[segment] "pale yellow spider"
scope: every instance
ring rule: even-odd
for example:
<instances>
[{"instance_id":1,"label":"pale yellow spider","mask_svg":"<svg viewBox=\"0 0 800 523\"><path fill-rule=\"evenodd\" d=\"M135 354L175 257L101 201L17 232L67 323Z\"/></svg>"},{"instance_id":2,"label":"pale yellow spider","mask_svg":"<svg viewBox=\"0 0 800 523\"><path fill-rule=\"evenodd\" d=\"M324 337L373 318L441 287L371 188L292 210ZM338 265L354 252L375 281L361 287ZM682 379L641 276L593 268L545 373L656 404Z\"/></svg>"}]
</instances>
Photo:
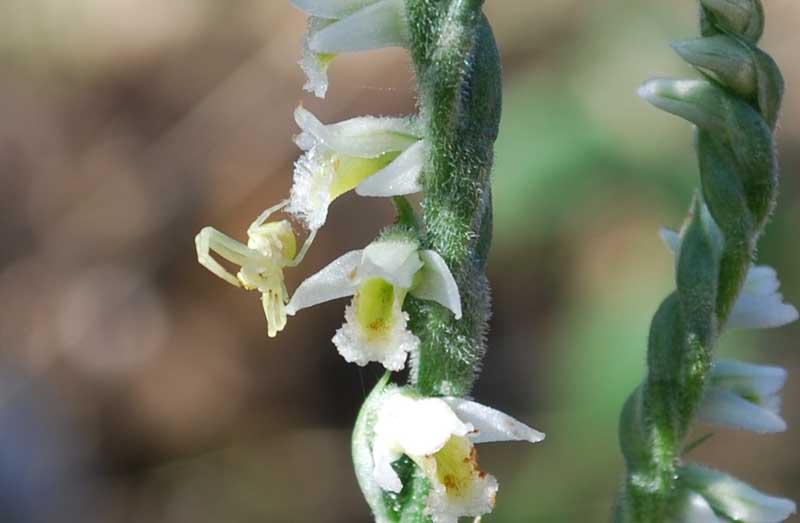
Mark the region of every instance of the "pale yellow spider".
<instances>
[{"instance_id":1,"label":"pale yellow spider","mask_svg":"<svg viewBox=\"0 0 800 523\"><path fill-rule=\"evenodd\" d=\"M298 254L295 234L289 222L285 220L265 223L271 214L282 209L288 204L288 200L266 210L247 228L248 244L244 245L212 227L204 227L195 239L199 263L216 275L231 284L249 290L259 290L262 295L262 303L267 322L269 337L273 337L285 327L287 319L285 305L288 300L288 294L285 286L283 272L284 268L297 266L302 260L313 242L316 231L311 231ZM234 276L211 255L212 251L224 259L241 267L240 271Z\"/></svg>"}]
</instances>

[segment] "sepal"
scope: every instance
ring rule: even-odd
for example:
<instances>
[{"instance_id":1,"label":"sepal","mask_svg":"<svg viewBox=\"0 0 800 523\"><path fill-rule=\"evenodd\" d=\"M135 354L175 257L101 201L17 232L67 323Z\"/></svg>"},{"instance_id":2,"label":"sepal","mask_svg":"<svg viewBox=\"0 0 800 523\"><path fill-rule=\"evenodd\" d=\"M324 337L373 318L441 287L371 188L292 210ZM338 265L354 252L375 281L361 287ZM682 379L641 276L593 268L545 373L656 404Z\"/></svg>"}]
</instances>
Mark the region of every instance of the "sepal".
<instances>
[{"instance_id":1,"label":"sepal","mask_svg":"<svg viewBox=\"0 0 800 523\"><path fill-rule=\"evenodd\" d=\"M680 80L659 78L646 81L638 91L639 96L656 107L670 113L690 121L699 127L710 130L721 131L725 129L728 108L724 102L725 93L718 87L705 80Z\"/></svg>"},{"instance_id":2,"label":"sepal","mask_svg":"<svg viewBox=\"0 0 800 523\"><path fill-rule=\"evenodd\" d=\"M751 43L756 43L761 37L763 33L765 22L763 7L760 0L701 0L703 11L702 26L703 34L714 34L721 30L729 33L733 33Z\"/></svg>"}]
</instances>

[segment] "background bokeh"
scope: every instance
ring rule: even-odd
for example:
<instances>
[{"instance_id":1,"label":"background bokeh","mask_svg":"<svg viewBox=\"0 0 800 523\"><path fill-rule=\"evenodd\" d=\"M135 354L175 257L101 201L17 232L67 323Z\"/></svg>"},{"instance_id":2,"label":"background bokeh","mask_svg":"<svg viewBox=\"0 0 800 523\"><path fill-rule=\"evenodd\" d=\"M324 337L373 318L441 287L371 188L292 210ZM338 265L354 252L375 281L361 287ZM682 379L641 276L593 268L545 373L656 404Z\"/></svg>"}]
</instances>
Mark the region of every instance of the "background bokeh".
<instances>
[{"instance_id":1,"label":"background bokeh","mask_svg":"<svg viewBox=\"0 0 800 523\"><path fill-rule=\"evenodd\" d=\"M193 236L210 223L238 238L256 214L288 193L294 158L292 110L300 99L326 122L363 114L407 114L414 110L413 80L405 52L391 50L339 57L332 67L332 87L324 103L303 94L298 60L305 17L283 0L2 0L0 9L0 522L207 523L277 522L360 523L370 521L349 464L348 437L360 402L381 371L344 364L329 341L342 319L344 301L304 310L276 340L268 340L258 297L230 287L196 264ZM689 126L640 102L634 90L648 76L693 74L668 48L669 40L696 35L696 6L690 1L489 0L486 7L503 52L506 98L495 172L496 241L489 267L495 303L489 352L474 396L549 433L543 444L484 446L481 464L502 482L498 507L487 523L605 521L623 470L614 432L621 403L642 377L648 319L672 286L672 259L657 236L659 226L679 226L697 182ZM692 454L776 494L800 499L800 360L797 324L773 331L725 334L720 352L784 366L791 372L783 403L790 431L772 437L722 430ZM767 0L768 32L762 44L782 66L789 85L779 137L784 171L780 206L761 248L761 260L778 268L788 300L800 303L800 180L800 31L800 5L794 0ZM302 268L288 274L290 288L339 254L366 244L393 217L389 202L348 195L335 202L327 225Z\"/></svg>"}]
</instances>

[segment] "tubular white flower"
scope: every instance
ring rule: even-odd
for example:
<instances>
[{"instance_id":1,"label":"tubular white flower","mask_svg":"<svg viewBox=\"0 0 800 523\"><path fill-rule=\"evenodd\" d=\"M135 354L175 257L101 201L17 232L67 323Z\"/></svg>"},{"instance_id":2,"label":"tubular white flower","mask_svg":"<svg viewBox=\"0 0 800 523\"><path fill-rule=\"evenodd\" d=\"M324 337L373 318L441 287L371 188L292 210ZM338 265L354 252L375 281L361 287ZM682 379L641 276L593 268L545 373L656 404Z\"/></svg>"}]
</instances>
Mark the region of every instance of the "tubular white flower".
<instances>
[{"instance_id":1,"label":"tubular white flower","mask_svg":"<svg viewBox=\"0 0 800 523\"><path fill-rule=\"evenodd\" d=\"M372 447L372 479L383 491L399 493L404 486L391 464L405 455L415 462L424 473L431 485L431 490L426 501L426 510L435 523L456 523L460 517L475 517L491 512L494 506L498 485L494 477L479 470L474 443L491 441L526 441L534 443L544 439L543 434L498 411L474 402L458 398L414 398L407 395L399 388L386 394L377 410Z\"/></svg>"},{"instance_id":2,"label":"tubular white flower","mask_svg":"<svg viewBox=\"0 0 800 523\"><path fill-rule=\"evenodd\" d=\"M364 366L370 361L381 362L388 370L399 370L403 368L407 354L417 349L419 341L407 328L408 315L402 311L403 300L408 293L425 300L435 301L450 309L459 319L461 315L460 296L455 281L446 264L435 251L420 251L417 242L404 239L388 239L374 242L362 250L347 253L303 282L293 296L287 307L288 314L293 315L299 310L324 302L347 296L355 296L345 312L345 323L332 340L345 360Z\"/></svg>"},{"instance_id":3,"label":"tubular white flower","mask_svg":"<svg viewBox=\"0 0 800 523\"><path fill-rule=\"evenodd\" d=\"M713 469L693 464L682 467L680 474L680 482L685 486L703 497L718 516L725 521L732 520L744 523L780 523L796 512L796 504L789 499L770 496L761 492L733 477Z\"/></svg>"},{"instance_id":4,"label":"tubular white flower","mask_svg":"<svg viewBox=\"0 0 800 523\"><path fill-rule=\"evenodd\" d=\"M213 273L232 285L249 290L259 290L262 295L262 304L268 326L268 336L273 337L286 326L286 315L285 304L288 300L288 294L284 282L283 269L299 264L313 241L313 234L309 236L299 254L293 229L288 221L265 222L272 213L286 206L287 202L282 203L265 211L247 229L248 243L244 245L212 227L205 227L195 238L198 261ZM240 266L240 270L235 276L228 272L211 254L212 252L230 262Z\"/></svg>"},{"instance_id":5,"label":"tubular white flower","mask_svg":"<svg viewBox=\"0 0 800 523\"><path fill-rule=\"evenodd\" d=\"M335 198L354 189L363 196L396 196L410 194L422 190L418 181L424 159L424 142L420 139L416 121L412 118L390 118L360 117L334 124L324 124L301 106L295 110L295 118L302 131L295 139L298 146L307 152L295 163L294 181L287 210L303 221L310 230L317 230L325 223L329 206Z\"/></svg>"},{"instance_id":6,"label":"tubular white flower","mask_svg":"<svg viewBox=\"0 0 800 523\"><path fill-rule=\"evenodd\" d=\"M388 47L408 47L408 30L403 0L292 0L293 4L310 15L307 34L305 38L303 56L300 65L309 78L304 88L322 99L325 95L328 87L327 68L337 53L363 51Z\"/></svg>"},{"instance_id":7,"label":"tubular white flower","mask_svg":"<svg viewBox=\"0 0 800 523\"><path fill-rule=\"evenodd\" d=\"M767 266L751 266L740 294L724 327L727 330L746 328L750 329L779 327L798 320L798 311L794 306L784 303L782 295L779 291L780 285L775 269ZM680 246L680 237L678 233L667 229L661 229L661 235L663 240L672 253L676 253Z\"/></svg>"},{"instance_id":8,"label":"tubular white flower","mask_svg":"<svg viewBox=\"0 0 800 523\"><path fill-rule=\"evenodd\" d=\"M785 431L787 427L786 423L780 415L780 398L778 393L786 382L787 372L781 367L756 365L732 360L721 360L716 362L712 371L710 386L700 406L698 414L701 418L711 423L745 429L758 433L769 433Z\"/></svg>"}]
</instances>

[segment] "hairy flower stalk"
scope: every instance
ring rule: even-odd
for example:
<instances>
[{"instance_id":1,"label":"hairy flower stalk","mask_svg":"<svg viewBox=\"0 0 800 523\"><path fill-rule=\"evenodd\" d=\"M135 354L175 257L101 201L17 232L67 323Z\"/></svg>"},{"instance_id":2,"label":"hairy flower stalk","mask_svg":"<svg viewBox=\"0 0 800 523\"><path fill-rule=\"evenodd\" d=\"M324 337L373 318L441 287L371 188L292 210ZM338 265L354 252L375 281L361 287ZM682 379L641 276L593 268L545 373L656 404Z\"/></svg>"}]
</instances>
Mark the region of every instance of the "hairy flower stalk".
<instances>
[{"instance_id":1,"label":"hairy flower stalk","mask_svg":"<svg viewBox=\"0 0 800 523\"><path fill-rule=\"evenodd\" d=\"M777 394L786 378L783 369L730 361L714 362L714 351L722 329L775 327L797 319L797 310L783 303L773 269L753 266L756 244L776 203L778 168L773 137L783 95L783 81L778 67L757 45L765 25L761 0L701 0L702 38L673 44L676 51L706 78L702 80L651 80L642 87L639 95L657 107L681 117L695 124L695 144L699 161L702 186L680 235L667 231L663 236L676 255L676 291L661 304L650 330L646 378L626 402L620 424L620 440L627 467L627 476L614 517L618 523L717 522L729 521L771 523L785 520L796 509L792 501L768 496L723 473L682 461L686 435L696 415L710 422L761 432L784 431Z\"/></svg>"},{"instance_id":2,"label":"hairy flower stalk","mask_svg":"<svg viewBox=\"0 0 800 523\"><path fill-rule=\"evenodd\" d=\"M310 15L300 65L309 78L304 88L323 98L328 90L327 70L337 54L399 45L410 50L419 86L419 115L404 118L360 117L326 125L300 105L294 115L301 132L294 140L303 153L294 165L293 184L288 199L264 212L248 230L247 246L207 226L196 238L198 259L209 270L232 285L261 291L270 338L286 327L287 317L319 303L352 296L341 327L331 338L344 360L362 366L376 362L388 370L365 402L354 429L352 450L356 475L377 523L457 523L462 517L479 518L493 510L498 489L497 479L479 469L476 444L497 441L542 441L544 435L501 412L467 399L481 364L490 309L490 290L484 270L491 242L492 220L490 176L501 108L500 62L492 31L482 11L482 0L291 0L294 5ZM362 196L393 197L399 217L365 248L343 254L299 286L290 300L282 271L298 266L327 219L335 199L351 190ZM308 231L302 248L297 253L295 232L289 220L266 223L268 216L281 210ZM408 367L410 381L405 387L389 383L391 372ZM403 195L424 192L421 218ZM213 255L242 267L234 277Z\"/></svg>"}]
</instances>

